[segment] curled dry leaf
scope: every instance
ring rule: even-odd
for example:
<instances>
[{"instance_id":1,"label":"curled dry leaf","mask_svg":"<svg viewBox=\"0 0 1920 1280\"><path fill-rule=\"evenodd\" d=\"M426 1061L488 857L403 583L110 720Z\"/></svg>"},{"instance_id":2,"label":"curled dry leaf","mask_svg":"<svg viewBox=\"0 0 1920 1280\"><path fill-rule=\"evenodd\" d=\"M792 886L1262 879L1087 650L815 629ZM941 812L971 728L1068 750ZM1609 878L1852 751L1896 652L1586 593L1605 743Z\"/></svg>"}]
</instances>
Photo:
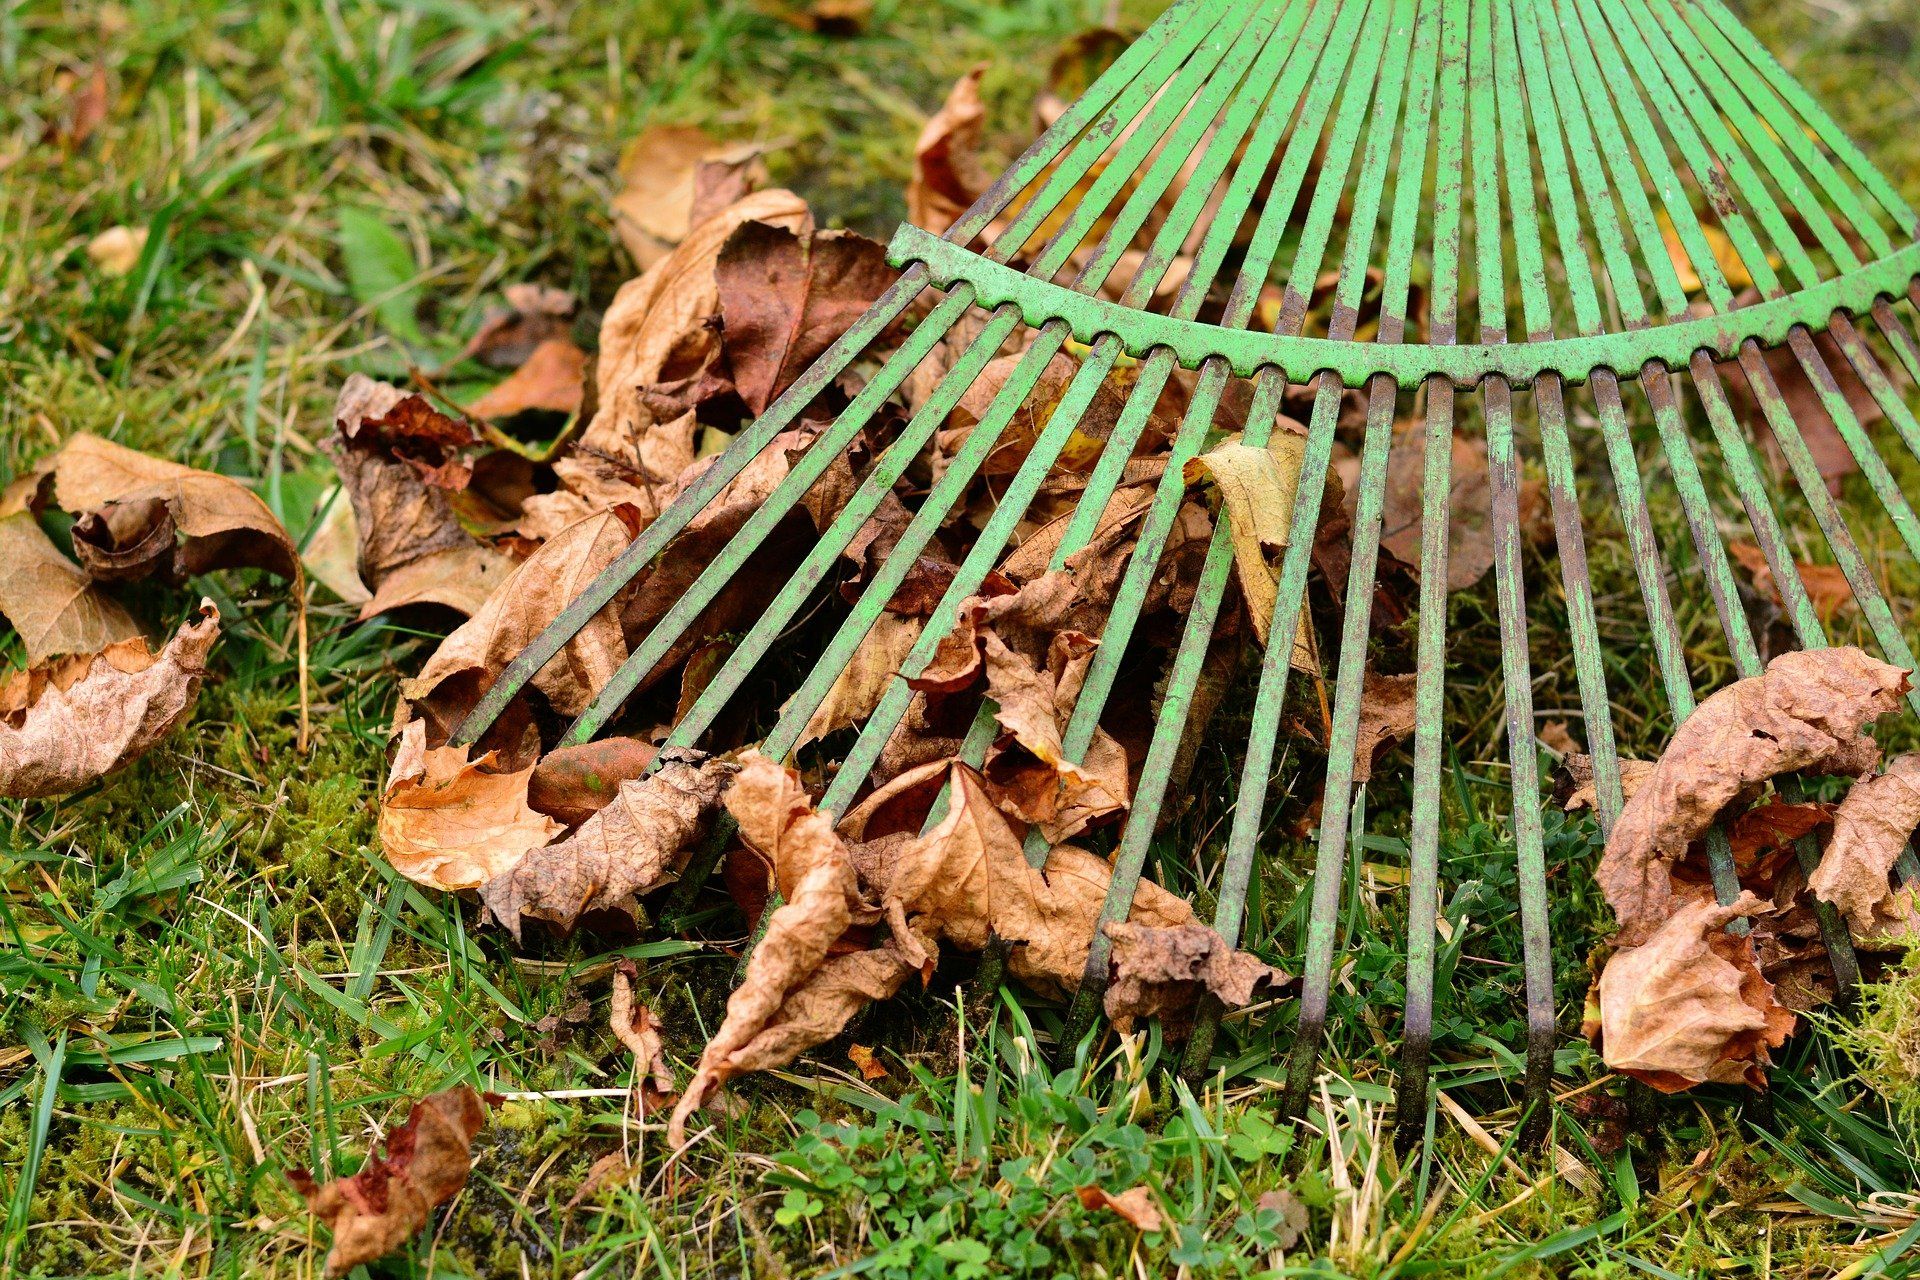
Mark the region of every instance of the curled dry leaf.
<instances>
[{"instance_id":1,"label":"curled dry leaf","mask_svg":"<svg viewBox=\"0 0 1920 1280\"><path fill-rule=\"evenodd\" d=\"M1153 1016L1162 1018L1170 1034L1182 1034L1190 1026L1203 995L1210 995L1232 1010L1247 1006L1262 983L1278 987L1290 981L1289 976L1247 952L1234 950L1217 931L1197 923L1168 927L1153 927L1127 922L1108 923L1103 930L1113 942L1111 961L1112 978L1104 998L1106 1014L1122 1031L1130 1029L1135 1018Z\"/></svg>"},{"instance_id":2,"label":"curled dry leaf","mask_svg":"<svg viewBox=\"0 0 1920 1280\"><path fill-rule=\"evenodd\" d=\"M402 692L412 703L430 703L453 719L630 544L641 521L631 508L617 507L584 519L558 533L512 571L475 614L443 641L416 677L402 682ZM619 597L612 608L601 610L535 675L533 683L560 714L572 716L584 710L629 652L618 614Z\"/></svg>"},{"instance_id":3,"label":"curled dry leaf","mask_svg":"<svg viewBox=\"0 0 1920 1280\"><path fill-rule=\"evenodd\" d=\"M1765 904L1749 892L1725 907L1706 897L1679 907L1642 944L1617 951L1607 962L1599 981L1601 1051L1608 1066L1671 1093L1708 1081L1765 1087L1769 1050L1783 1044L1795 1026L1795 1016L1775 1001L1773 985L1760 973L1751 939L1726 932L1729 921L1762 913Z\"/></svg>"},{"instance_id":4,"label":"curled dry leaf","mask_svg":"<svg viewBox=\"0 0 1920 1280\"><path fill-rule=\"evenodd\" d=\"M985 122L985 108L978 89L988 65L983 63L972 68L955 83L942 107L927 121L915 145L913 174L907 191L908 221L935 234L944 233L989 186L978 152Z\"/></svg>"},{"instance_id":5,"label":"curled dry leaf","mask_svg":"<svg viewBox=\"0 0 1920 1280\"><path fill-rule=\"evenodd\" d=\"M343 384L335 405L336 433L321 445L334 463L351 508L357 539L356 569L359 582L370 594L358 614L362 620L404 605L432 603L472 616L506 578L513 560L476 539L461 525L452 499L473 477L467 455L476 438L469 426L433 409L424 398L356 373Z\"/></svg>"},{"instance_id":6,"label":"curled dry leaf","mask_svg":"<svg viewBox=\"0 0 1920 1280\"><path fill-rule=\"evenodd\" d=\"M1554 775L1554 800L1567 812L1598 809L1598 798L1592 757L1583 753L1571 752L1564 756ZM1655 762L1622 758L1618 762L1624 800L1630 800L1653 773Z\"/></svg>"},{"instance_id":7,"label":"curled dry leaf","mask_svg":"<svg viewBox=\"0 0 1920 1280\"><path fill-rule=\"evenodd\" d=\"M632 960L624 959L614 966L609 1026L617 1039L634 1054L633 1078L640 1097L641 1115L671 1106L676 1099L671 1068L667 1061L659 1026L650 1009L634 999L639 970Z\"/></svg>"},{"instance_id":8,"label":"curled dry leaf","mask_svg":"<svg viewBox=\"0 0 1920 1280\"><path fill-rule=\"evenodd\" d=\"M207 656L219 633L218 615L211 601L202 601L198 616L184 624L157 656L142 637L114 641L95 653L65 655L11 674L0 686L0 795L17 798L61 795L93 782L139 757L180 724L192 710L205 673Z\"/></svg>"},{"instance_id":9,"label":"curled dry leaf","mask_svg":"<svg viewBox=\"0 0 1920 1280\"><path fill-rule=\"evenodd\" d=\"M1906 673L1851 646L1781 654L1761 675L1736 682L1707 699L1682 723L1657 765L1626 806L1609 839L1596 877L1620 921L1619 944L1630 946L1645 941L1670 914L1671 866L1744 787L1786 771L1815 769L1858 776L1876 762L1879 750L1861 728L1896 707L1909 686Z\"/></svg>"},{"instance_id":10,"label":"curled dry leaf","mask_svg":"<svg viewBox=\"0 0 1920 1280\"><path fill-rule=\"evenodd\" d=\"M404 1122L384 1135L385 1155L371 1155L357 1174L318 1186L308 1171L294 1168L287 1175L313 1213L334 1235L325 1265L328 1276L338 1276L393 1252L427 1224L434 1209L454 1198L465 1185L472 1167L471 1143L485 1124L488 1104L471 1086L461 1085L416 1101Z\"/></svg>"},{"instance_id":11,"label":"curled dry leaf","mask_svg":"<svg viewBox=\"0 0 1920 1280\"><path fill-rule=\"evenodd\" d=\"M1463 590L1477 583L1491 568L1494 557L1490 513L1490 480L1485 442L1479 436L1457 431L1453 436L1450 470L1447 579L1449 591ZM1421 556L1426 436L1423 422L1397 426L1389 452L1381 541L1382 548L1417 571Z\"/></svg>"},{"instance_id":12,"label":"curled dry leaf","mask_svg":"<svg viewBox=\"0 0 1920 1280\"><path fill-rule=\"evenodd\" d=\"M468 747L427 747L427 723L411 718L401 730L400 745L390 769L378 825L383 852L393 867L417 883L445 891L476 890L512 870L530 850L547 844L565 828L528 804L528 784L534 768L503 772L491 770L497 759L491 751L471 760Z\"/></svg>"},{"instance_id":13,"label":"curled dry leaf","mask_svg":"<svg viewBox=\"0 0 1920 1280\"><path fill-rule=\"evenodd\" d=\"M0 517L0 563L8 567L0 576L0 612L19 635L29 664L39 664L59 654L92 654L141 634L132 617L54 546L29 509L21 509Z\"/></svg>"},{"instance_id":14,"label":"curled dry leaf","mask_svg":"<svg viewBox=\"0 0 1920 1280\"><path fill-rule=\"evenodd\" d=\"M1856 780L1833 814L1834 833L1808 883L1817 897L1838 907L1859 940L1878 946L1905 946L1920 940L1920 918L1916 917L1913 887L1892 890L1888 874L1920 824L1920 752L1894 758L1879 775Z\"/></svg>"},{"instance_id":15,"label":"curled dry leaf","mask_svg":"<svg viewBox=\"0 0 1920 1280\"><path fill-rule=\"evenodd\" d=\"M622 782L613 801L590 816L570 837L534 848L477 886L489 913L518 940L526 919L540 919L567 933L590 911L612 910L638 919L638 898L670 882L684 864L711 817L735 766L693 751L676 750L662 752L659 769L644 778Z\"/></svg>"},{"instance_id":16,"label":"curled dry leaf","mask_svg":"<svg viewBox=\"0 0 1920 1280\"><path fill-rule=\"evenodd\" d=\"M888 1070L871 1047L858 1044L848 1046L847 1056L859 1071L863 1079L869 1081L887 1078Z\"/></svg>"},{"instance_id":17,"label":"curled dry leaf","mask_svg":"<svg viewBox=\"0 0 1920 1280\"><path fill-rule=\"evenodd\" d=\"M759 146L748 143L722 143L694 126L666 126L647 128L624 147L618 170L624 188L614 197L612 210L619 237L643 272L680 243L695 224L702 166L713 166L706 181L712 182L736 173L751 183L754 175L764 179L764 167L758 163Z\"/></svg>"},{"instance_id":18,"label":"curled dry leaf","mask_svg":"<svg viewBox=\"0 0 1920 1280\"><path fill-rule=\"evenodd\" d=\"M50 480L54 503L75 516L76 552L91 573L97 565L106 580L122 580L157 571L174 581L219 568L255 567L292 579L300 572L292 539L264 501L233 478L172 463L83 432L70 438L60 450L35 468L43 495Z\"/></svg>"},{"instance_id":19,"label":"curled dry leaf","mask_svg":"<svg viewBox=\"0 0 1920 1280\"><path fill-rule=\"evenodd\" d=\"M1076 1193L1083 1208L1090 1210L1108 1209L1118 1215L1139 1231L1146 1233L1157 1233L1164 1229L1164 1219L1148 1187L1141 1185L1113 1195L1096 1186L1079 1187Z\"/></svg>"},{"instance_id":20,"label":"curled dry leaf","mask_svg":"<svg viewBox=\"0 0 1920 1280\"><path fill-rule=\"evenodd\" d=\"M851 232L797 229L752 220L739 225L722 248L714 265L720 313L724 323L724 342L734 387L752 414L759 415L808 366L850 327L897 277L880 243Z\"/></svg>"},{"instance_id":21,"label":"curled dry leaf","mask_svg":"<svg viewBox=\"0 0 1920 1280\"><path fill-rule=\"evenodd\" d=\"M814 811L795 774L751 750L743 757L738 778L725 799L745 841L769 866L786 902L771 914L765 935L753 950L741 985L729 998L725 1020L704 1050L694 1076L670 1121L669 1140L676 1147L684 1143L686 1119L733 1076L785 1064L803 1051L838 1034L853 1013L870 1001L890 997L919 966L893 945L830 957L831 948L857 918L870 918L847 851L825 816Z\"/></svg>"},{"instance_id":22,"label":"curled dry leaf","mask_svg":"<svg viewBox=\"0 0 1920 1280\"><path fill-rule=\"evenodd\" d=\"M493 368L512 371L526 363L543 343L567 336L579 304L572 294L562 289L525 282L506 286L503 291L509 309L489 313L460 355Z\"/></svg>"}]
</instances>

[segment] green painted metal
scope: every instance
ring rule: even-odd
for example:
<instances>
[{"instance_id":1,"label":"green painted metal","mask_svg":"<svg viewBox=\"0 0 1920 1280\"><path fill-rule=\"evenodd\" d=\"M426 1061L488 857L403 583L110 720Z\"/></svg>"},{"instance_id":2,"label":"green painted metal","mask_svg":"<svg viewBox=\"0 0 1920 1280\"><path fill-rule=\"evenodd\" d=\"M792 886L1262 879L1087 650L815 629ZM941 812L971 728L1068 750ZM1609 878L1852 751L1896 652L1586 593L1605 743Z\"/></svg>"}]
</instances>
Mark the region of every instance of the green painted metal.
<instances>
[{"instance_id":1,"label":"green painted metal","mask_svg":"<svg viewBox=\"0 0 1920 1280\"><path fill-rule=\"evenodd\" d=\"M695 747L808 609L834 587L843 552L912 468L990 360L1018 338L1025 351L791 694L760 748L782 759L1058 355L1078 341L1078 367L874 711L835 763L821 808L842 814L861 797L914 696L909 684L1009 547L1101 390L1132 360L1131 385L1049 567L1089 544L1163 393L1182 369L1198 371L1062 741L1067 760L1082 759L1109 707L1187 489L1184 465L1211 442L1236 378L1252 380L1242 440L1265 443L1290 387L1312 390L1302 469L1226 841L1214 878L1216 930L1237 944L1260 859L1291 671L1344 392L1366 393L1349 566L1337 639L1326 777L1302 945L1305 962L1284 1102L1298 1110L1314 1085L1361 838L1382 825L1354 768L1394 424L1414 396L1421 412L1405 429L1425 458L1409 853L1401 1141L1425 1131L1431 1111L1447 651L1447 573L1454 433L1478 418L1488 452L1512 841L1524 949L1527 1135L1545 1131L1556 1037L1527 609L1530 589L1518 501L1524 468L1538 467L1552 510L1558 579L1604 832L1623 805L1607 684L1623 662L1605 644L1585 558L1594 483L1577 466L1589 438L1606 464L1670 718L1679 724L1706 691L1675 616L1673 572L1700 576L1739 676L1762 670L1724 538L1737 519L1762 551L1800 645L1828 643L1794 561L1805 554L1782 511L1805 509L1888 660L1914 667L1911 635L1826 483L1767 353L1783 351L1814 391L1906 554L1920 559L1920 515L1880 448L1885 436L1920 458L1920 346L1908 309L1920 307L1920 217L1718 0L1182 0L1154 23L943 236L902 226L888 250L901 279L516 659L454 735L476 742L573 635L655 561L737 474L906 317L913 328L800 456L772 495L646 636L566 736L584 742L607 727L835 460L939 350L946 367L666 739ZM1199 683L1232 591L1233 545L1220 515L1164 678L1100 920L1124 920L1144 873ZM1096 935L1065 1026L1067 1052L1098 1020L1110 962L1107 938ZM668 921L683 921L734 830L723 817L668 902ZM1657 541L1646 498L1656 484L1675 492L1691 532L1691 563ZM1825 908L1819 922L1843 994L1860 972L1842 921ZM1184 1052L1187 1072L1212 1070L1222 1010L1204 1007ZM978 766L1000 729L984 698L958 756ZM1717 893L1729 899L1739 884L1723 829L1706 838ZM1752 444L1763 425L1787 464L1786 484L1764 471ZM1870 429L1841 388L1856 377L1886 419ZM1425 277L1429 311L1410 314L1413 281ZM1036 831L1025 852L1040 867L1052 850ZM999 981L999 947L982 964L982 981ZM1321 276L1338 235L1337 273Z\"/></svg>"},{"instance_id":2,"label":"green painted metal","mask_svg":"<svg viewBox=\"0 0 1920 1280\"><path fill-rule=\"evenodd\" d=\"M1225 330L1221 327L1123 307L1096 297L1074 297L1059 287L973 255L912 226L902 226L889 245L890 262L924 266L936 284L970 284L985 305L1015 304L1030 325L1061 318L1082 343L1111 332L1131 356L1159 349L1171 350L1183 367L1196 368L1211 358L1223 358L1237 375L1248 378L1271 366L1299 384L1328 371L1348 386L1363 387L1377 374L1387 374L1406 390L1420 387L1430 375L1446 376L1460 389L1472 389L1485 377L1499 373L1513 389L1528 386L1544 372L1557 373L1566 383L1582 383L1598 368L1628 377L1649 357L1680 368L1699 350L1722 359L1734 358L1746 340L1779 346L1796 327L1824 325L1835 310L1863 314L1878 300L1898 298L1920 269L1920 245L1911 245L1846 275L1720 317L1692 319L1632 332L1612 332L1520 344L1390 345Z\"/></svg>"}]
</instances>

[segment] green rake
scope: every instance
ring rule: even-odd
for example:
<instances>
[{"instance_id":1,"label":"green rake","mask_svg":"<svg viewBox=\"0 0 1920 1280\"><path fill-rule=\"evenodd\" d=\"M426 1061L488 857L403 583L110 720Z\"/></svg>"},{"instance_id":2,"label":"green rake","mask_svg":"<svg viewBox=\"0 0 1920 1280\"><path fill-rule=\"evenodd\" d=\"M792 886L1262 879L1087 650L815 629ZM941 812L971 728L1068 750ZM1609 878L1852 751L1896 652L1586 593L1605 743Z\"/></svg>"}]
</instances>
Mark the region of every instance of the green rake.
<instances>
[{"instance_id":1,"label":"green rake","mask_svg":"<svg viewBox=\"0 0 1920 1280\"><path fill-rule=\"evenodd\" d=\"M591 740L942 337L976 309L984 324L673 730L668 745L693 746L832 576L838 557L1018 325L1034 329L1031 345L799 686L760 749L790 759L812 713L1056 355L1072 339L1087 350L1079 370L819 803L839 815L853 804L913 696L908 684L999 559L1096 393L1124 355L1141 363L1051 567L1086 545L1176 365L1199 375L1063 741L1076 760L1092 741L1184 495L1183 465L1198 454L1232 378L1251 379L1246 442L1263 444L1290 385L1313 393L1305 455L1268 635L1290 636L1300 615L1343 390L1363 390L1367 407L1298 1017L1284 1098L1296 1111L1307 1099L1326 1022L1348 845L1365 809L1354 766L1392 431L1401 397L1423 396L1425 433L1401 1116L1403 1137L1426 1124L1434 988L1451 452L1459 397L1476 396L1487 449L1527 1013L1526 1133L1543 1133L1557 1036L1523 577L1516 393L1533 404L1603 831L1623 805L1569 429L1569 398L1584 396L1608 460L1672 719L1685 718L1697 699L1648 509L1623 383L1645 404L1738 674L1758 674L1762 662L1694 450L1710 448L1734 486L1801 646L1827 643L1736 406L1757 406L1886 659L1911 670L1916 660L1770 370L1767 351L1783 347L1809 380L1908 553L1920 557L1920 523L1822 353L1836 349L1917 458L1920 426L1877 351L1920 383L1920 346L1897 304L1920 305L1920 222L1887 181L1718 0L1179 0L941 237L903 225L889 249L899 280L510 665L455 735L472 743L567 641L650 563L760 451L919 301L919 322L569 729L566 743ZM1128 915L1234 566L1225 516L1221 517L1165 681L1148 752L1118 843L1105 921ZM1287 693L1290 646L1280 641L1264 655L1212 923L1232 943L1240 937ZM1098 1016L1110 944L1098 935L1066 1025L1073 1044ZM1840 992L1859 978L1846 928L1828 907L1820 920ZM689 866L669 911L688 905L731 834L724 821ZM1739 308L1709 230L1729 243L1761 300ZM1730 846L1717 829L1707 847L1722 901L1738 894ZM1221 1010L1202 1009L1184 1062L1206 1070ZM1408 333L1409 290L1419 260L1432 284L1424 332ZM1191 257L1188 274L1163 312L1147 309L1178 254ZM995 734L990 702L967 737L962 755L977 766ZM1269 279L1284 285L1271 332L1250 327ZM1692 264L1693 298L1666 240L1671 232ZM1123 265L1134 272L1116 303L1099 296ZM1735 401L1724 384L1735 364L1750 393ZM1378 312L1371 340L1356 340L1363 310ZM1036 832L1026 852L1038 867L1049 849ZM1338 273L1321 276L1339 235ZM1306 330L1330 302L1324 334ZM1686 382L1702 412L1682 410Z\"/></svg>"}]
</instances>

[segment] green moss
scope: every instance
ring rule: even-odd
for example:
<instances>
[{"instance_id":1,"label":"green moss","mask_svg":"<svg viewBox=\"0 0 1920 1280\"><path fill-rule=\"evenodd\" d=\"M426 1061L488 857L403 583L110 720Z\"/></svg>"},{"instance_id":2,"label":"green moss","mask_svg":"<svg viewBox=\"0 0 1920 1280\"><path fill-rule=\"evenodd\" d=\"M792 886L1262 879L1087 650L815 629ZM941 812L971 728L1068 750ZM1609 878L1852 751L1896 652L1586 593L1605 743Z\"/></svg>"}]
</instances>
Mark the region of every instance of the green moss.
<instances>
[{"instance_id":1,"label":"green moss","mask_svg":"<svg viewBox=\"0 0 1920 1280\"><path fill-rule=\"evenodd\" d=\"M1833 1034L1854 1062L1859 1079L1909 1125L1920 1124L1920 951L1910 952L1902 964L1890 967L1880 981L1861 985L1856 1018L1835 1021Z\"/></svg>"}]
</instances>

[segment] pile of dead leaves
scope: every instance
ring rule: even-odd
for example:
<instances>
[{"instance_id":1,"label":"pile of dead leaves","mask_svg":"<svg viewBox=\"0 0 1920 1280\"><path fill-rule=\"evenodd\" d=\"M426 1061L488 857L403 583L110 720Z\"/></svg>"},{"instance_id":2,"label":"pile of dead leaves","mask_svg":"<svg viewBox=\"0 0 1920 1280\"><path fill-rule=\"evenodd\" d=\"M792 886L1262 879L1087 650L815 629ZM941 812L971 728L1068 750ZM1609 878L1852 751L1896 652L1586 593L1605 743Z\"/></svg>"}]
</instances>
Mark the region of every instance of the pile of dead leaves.
<instances>
[{"instance_id":1,"label":"pile of dead leaves","mask_svg":"<svg viewBox=\"0 0 1920 1280\"><path fill-rule=\"evenodd\" d=\"M80 434L5 488L0 499L0 609L24 648L27 666L0 680L0 797L44 797L76 791L141 756L186 719L197 699L220 622L212 603L205 600L157 650L134 614L169 607L166 591L210 570L253 567L292 581L296 602L302 597L302 570L287 532L260 497L230 477L157 459L96 436ZM69 516L70 557L48 533L58 513Z\"/></svg>"},{"instance_id":2,"label":"pile of dead leaves","mask_svg":"<svg viewBox=\"0 0 1920 1280\"><path fill-rule=\"evenodd\" d=\"M1797 1015L1833 997L1834 979L1820 933L1817 904L1831 905L1861 951L1904 951L1920 941L1913 886L1895 889L1889 874L1920 822L1920 754L1886 762L1864 728L1904 703L1909 674L1850 647L1784 654L1755 677L1737 682L1704 701L1682 724L1658 763L1628 771L1630 797L1609 838L1596 876L1620 924L1590 999L1589 1026L1609 1066L1670 1092L1707 1082L1765 1085L1770 1055L1795 1029ZM1801 803L1762 793L1771 780L1793 773L1838 775L1853 780L1838 804ZM1730 902L1716 898L1706 839L1717 824L1725 834L1741 890ZM1809 870L1799 851L1810 840L1818 853Z\"/></svg>"}]
</instances>

